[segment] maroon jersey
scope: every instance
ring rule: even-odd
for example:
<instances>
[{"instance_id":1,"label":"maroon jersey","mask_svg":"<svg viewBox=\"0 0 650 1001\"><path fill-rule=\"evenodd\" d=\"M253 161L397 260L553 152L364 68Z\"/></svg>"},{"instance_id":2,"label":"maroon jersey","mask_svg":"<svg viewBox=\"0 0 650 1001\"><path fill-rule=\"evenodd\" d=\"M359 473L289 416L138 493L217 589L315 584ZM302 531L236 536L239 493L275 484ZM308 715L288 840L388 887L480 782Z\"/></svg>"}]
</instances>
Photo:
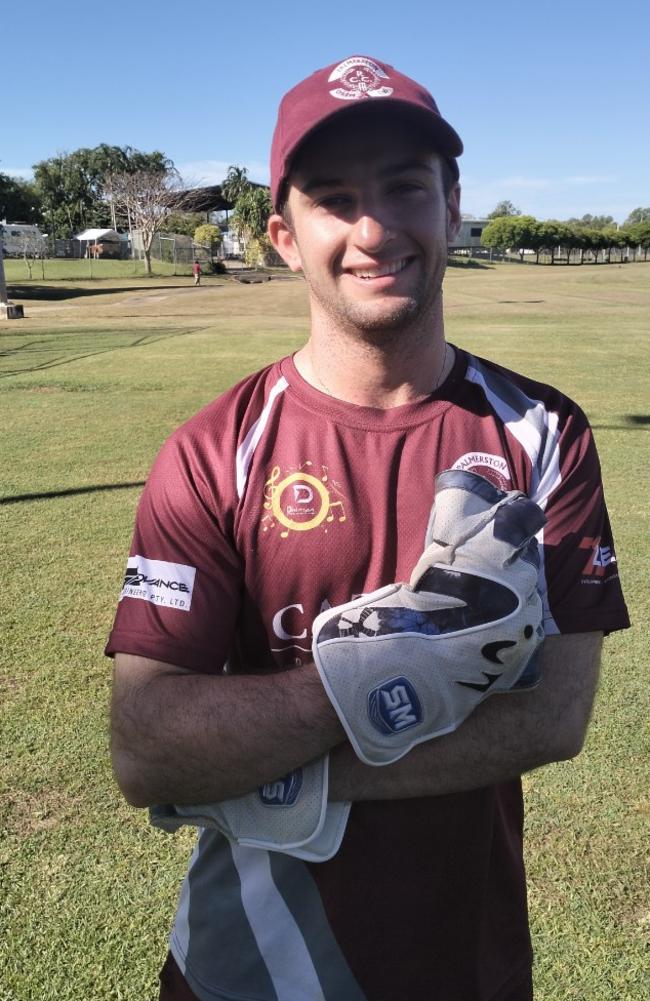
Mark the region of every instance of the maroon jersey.
<instances>
[{"instance_id":1,"label":"maroon jersey","mask_svg":"<svg viewBox=\"0 0 650 1001\"><path fill-rule=\"evenodd\" d=\"M129 652L209 673L291 668L310 658L311 622L321 610L398 580L407 580L423 548L436 474L447 468L469 469L486 476L503 489L521 489L545 509L547 524L538 536L543 557L540 578L547 633L619 629L628 625L592 435L582 411L561 393L458 350L453 371L437 392L423 401L384 411L342 403L305 384L289 357L244 380L180 428L163 447L142 496L123 590L107 652ZM319 864L231 844L216 831L202 831L184 886L171 942L173 955L197 997L349 1001L435 998L439 1001L498 1001L525 971L530 960L523 863L521 787L519 781L470 792L430 798L354 803L341 849L333 859Z\"/></svg>"}]
</instances>

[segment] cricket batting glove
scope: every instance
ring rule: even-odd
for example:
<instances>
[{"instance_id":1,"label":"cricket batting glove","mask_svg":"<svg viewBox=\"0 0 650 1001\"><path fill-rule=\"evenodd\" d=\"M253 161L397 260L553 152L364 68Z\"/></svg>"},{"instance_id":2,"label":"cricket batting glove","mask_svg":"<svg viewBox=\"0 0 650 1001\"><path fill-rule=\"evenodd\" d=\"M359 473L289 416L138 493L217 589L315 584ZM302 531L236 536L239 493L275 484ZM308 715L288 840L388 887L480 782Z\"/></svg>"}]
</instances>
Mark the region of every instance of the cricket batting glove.
<instances>
[{"instance_id":1,"label":"cricket batting glove","mask_svg":"<svg viewBox=\"0 0 650 1001\"><path fill-rule=\"evenodd\" d=\"M483 477L466 471L447 470L436 477L436 497L427 532L427 545L408 583L394 584L319 614L313 623L313 654L323 685L360 760L370 765L387 765L400 759L419 743L455 730L487 696L516 687L543 638L541 600L537 589L539 558L535 535L545 523L543 511L520 491L503 492Z\"/></svg>"},{"instance_id":2,"label":"cricket batting glove","mask_svg":"<svg viewBox=\"0 0 650 1001\"><path fill-rule=\"evenodd\" d=\"M255 791L244 796L218 803L197 805L165 805L152 807L149 812L152 825L172 833L184 825L217 829L233 842L243 846L281 852L313 861L325 861L338 851L345 829L350 809L350 803L327 802L329 756L325 756L278 779L267 783Z\"/></svg>"}]
</instances>

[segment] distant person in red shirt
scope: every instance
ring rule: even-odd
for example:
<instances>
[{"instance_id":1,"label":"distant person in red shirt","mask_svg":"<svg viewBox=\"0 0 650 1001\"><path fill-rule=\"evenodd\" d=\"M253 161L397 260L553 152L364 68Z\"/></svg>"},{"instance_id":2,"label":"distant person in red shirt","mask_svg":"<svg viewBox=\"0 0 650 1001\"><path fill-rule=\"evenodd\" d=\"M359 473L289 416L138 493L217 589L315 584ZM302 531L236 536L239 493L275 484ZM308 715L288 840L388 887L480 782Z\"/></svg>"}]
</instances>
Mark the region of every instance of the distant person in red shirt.
<instances>
[{"instance_id":1,"label":"distant person in red shirt","mask_svg":"<svg viewBox=\"0 0 650 1001\"><path fill-rule=\"evenodd\" d=\"M199 832L180 900L161 983L162 1001L531 1001L532 965L523 852L522 773L580 753L597 684L603 634L628 625L593 436L581 409L558 390L467 352L445 340L442 287L449 247L461 224L458 158L463 145L424 87L376 59L354 55L315 73L284 96L272 147L270 241L292 271L304 273L311 314L309 337L296 353L246 377L177 430L163 446L142 494L123 587L107 653L116 658L111 743L116 777L129 803L152 809L152 820L169 829L192 818ZM497 615L499 594L489 558L485 573L431 568L459 589L430 610L434 586L412 591L410 609L381 606L397 581L407 581L424 548L432 503L444 511L445 482L470 484L479 520L486 499L521 491L522 512L537 504L546 518L526 559L540 603L541 685L487 699L458 725L390 760L362 757L358 748L415 733L429 700L428 673L440 678L440 657L433 652L416 676L414 658L392 656L399 628L406 641L450 633L450 698L496 691L511 641L484 644L480 671L473 667L474 614ZM323 658L334 658L345 642L348 671L323 679ZM434 536L441 551L458 524L455 512ZM295 809L304 806L314 824L297 831ZM507 539L514 525L502 518L494 538ZM379 687L366 679L380 670Z\"/></svg>"},{"instance_id":2,"label":"distant person in red shirt","mask_svg":"<svg viewBox=\"0 0 650 1001\"><path fill-rule=\"evenodd\" d=\"M200 282L202 271L200 263L197 258L192 265L192 270L194 277L194 285L196 286L200 285Z\"/></svg>"}]
</instances>

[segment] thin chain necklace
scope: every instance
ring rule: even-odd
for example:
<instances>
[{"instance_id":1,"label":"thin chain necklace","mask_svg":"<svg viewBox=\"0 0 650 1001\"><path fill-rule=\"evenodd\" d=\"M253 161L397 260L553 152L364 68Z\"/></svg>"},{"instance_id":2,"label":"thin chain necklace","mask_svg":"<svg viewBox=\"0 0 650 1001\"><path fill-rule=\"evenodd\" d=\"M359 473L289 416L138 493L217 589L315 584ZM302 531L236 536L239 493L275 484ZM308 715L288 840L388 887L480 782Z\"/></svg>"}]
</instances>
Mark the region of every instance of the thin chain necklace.
<instances>
[{"instance_id":1,"label":"thin chain necklace","mask_svg":"<svg viewBox=\"0 0 650 1001\"><path fill-rule=\"evenodd\" d=\"M433 395L439 387L446 366L449 348L449 344L445 341L445 347L442 364L438 373L435 385L428 395ZM336 399L335 395L324 382L312 362L312 369L320 386L328 396Z\"/></svg>"}]
</instances>

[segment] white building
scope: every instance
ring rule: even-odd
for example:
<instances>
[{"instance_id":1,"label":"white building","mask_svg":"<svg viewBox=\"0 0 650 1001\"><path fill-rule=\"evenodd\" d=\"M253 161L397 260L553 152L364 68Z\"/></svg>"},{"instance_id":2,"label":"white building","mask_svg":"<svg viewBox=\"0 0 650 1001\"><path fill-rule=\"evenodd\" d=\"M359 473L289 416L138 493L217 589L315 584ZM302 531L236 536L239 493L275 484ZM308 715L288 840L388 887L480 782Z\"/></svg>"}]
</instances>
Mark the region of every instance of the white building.
<instances>
[{"instance_id":1,"label":"white building","mask_svg":"<svg viewBox=\"0 0 650 1001\"><path fill-rule=\"evenodd\" d=\"M489 219L483 219L463 218L460 227L458 234L454 241L449 243L449 250L473 249L481 247L481 234L490 221Z\"/></svg>"},{"instance_id":2,"label":"white building","mask_svg":"<svg viewBox=\"0 0 650 1001\"><path fill-rule=\"evenodd\" d=\"M0 235L3 245L3 255L17 257L26 254L31 257L44 254L46 249L45 237L36 225L13 223L7 223L6 219L0 222Z\"/></svg>"}]
</instances>

